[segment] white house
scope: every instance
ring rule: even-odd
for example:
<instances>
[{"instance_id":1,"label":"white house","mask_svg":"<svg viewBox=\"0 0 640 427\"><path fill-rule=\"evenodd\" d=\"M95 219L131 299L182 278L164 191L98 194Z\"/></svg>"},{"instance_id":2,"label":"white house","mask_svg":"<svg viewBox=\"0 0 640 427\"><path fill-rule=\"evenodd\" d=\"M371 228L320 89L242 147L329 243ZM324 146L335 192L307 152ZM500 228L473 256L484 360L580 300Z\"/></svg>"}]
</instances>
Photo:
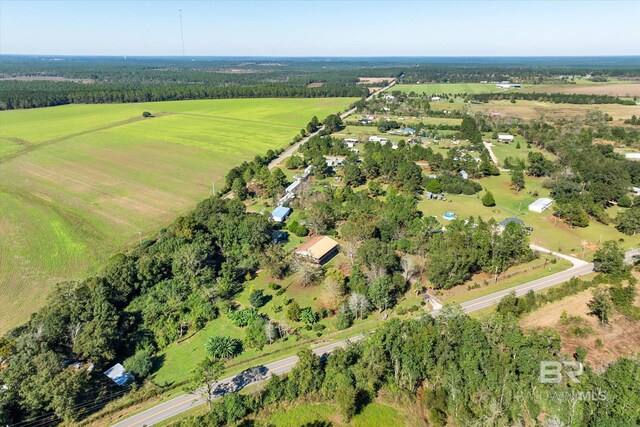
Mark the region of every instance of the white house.
<instances>
[{"instance_id":1,"label":"white house","mask_svg":"<svg viewBox=\"0 0 640 427\"><path fill-rule=\"evenodd\" d=\"M495 87L503 89L508 89L512 88L519 89L521 88L521 85L516 83L502 82L495 85L497 86Z\"/></svg>"},{"instance_id":2,"label":"white house","mask_svg":"<svg viewBox=\"0 0 640 427\"><path fill-rule=\"evenodd\" d=\"M631 160L640 160L640 153L627 153L626 155L625 153L625 158Z\"/></svg>"},{"instance_id":3,"label":"white house","mask_svg":"<svg viewBox=\"0 0 640 427\"><path fill-rule=\"evenodd\" d=\"M510 143L514 141L514 136L510 134L498 134L498 140L499 142Z\"/></svg>"},{"instance_id":4,"label":"white house","mask_svg":"<svg viewBox=\"0 0 640 427\"><path fill-rule=\"evenodd\" d=\"M347 145L348 148L352 148L359 142L358 139L354 138L346 138L343 140L346 145Z\"/></svg>"},{"instance_id":5,"label":"white house","mask_svg":"<svg viewBox=\"0 0 640 427\"><path fill-rule=\"evenodd\" d=\"M431 99L432 102L438 102L442 99L438 96L432 96Z\"/></svg>"},{"instance_id":6,"label":"white house","mask_svg":"<svg viewBox=\"0 0 640 427\"><path fill-rule=\"evenodd\" d=\"M115 383L121 387L129 382L134 380L134 376L127 372L121 363L117 363L106 371L105 370L104 375L111 379Z\"/></svg>"},{"instance_id":7,"label":"white house","mask_svg":"<svg viewBox=\"0 0 640 427\"><path fill-rule=\"evenodd\" d=\"M344 161L344 157L332 156L325 156L325 160L327 164L327 166L331 167L340 166L342 165Z\"/></svg>"},{"instance_id":8,"label":"white house","mask_svg":"<svg viewBox=\"0 0 640 427\"><path fill-rule=\"evenodd\" d=\"M284 222L291 212L291 208L283 206L279 206L273 210L271 214L271 218L272 218L274 222L280 223Z\"/></svg>"},{"instance_id":9,"label":"white house","mask_svg":"<svg viewBox=\"0 0 640 427\"><path fill-rule=\"evenodd\" d=\"M384 145L389 142L389 139L387 138L375 136L372 136L368 138L370 142L377 142L383 145Z\"/></svg>"},{"instance_id":10,"label":"white house","mask_svg":"<svg viewBox=\"0 0 640 427\"><path fill-rule=\"evenodd\" d=\"M293 193L301 183L301 181L300 180L296 180L285 189L285 193Z\"/></svg>"},{"instance_id":11,"label":"white house","mask_svg":"<svg viewBox=\"0 0 640 427\"><path fill-rule=\"evenodd\" d=\"M464 180L468 180L469 176L467 172L464 170L462 170L459 172L461 176Z\"/></svg>"},{"instance_id":12,"label":"white house","mask_svg":"<svg viewBox=\"0 0 640 427\"><path fill-rule=\"evenodd\" d=\"M540 198L535 201L529 205L528 209L534 212L541 213L545 210L550 207L553 202L553 200L549 198Z\"/></svg>"}]
</instances>

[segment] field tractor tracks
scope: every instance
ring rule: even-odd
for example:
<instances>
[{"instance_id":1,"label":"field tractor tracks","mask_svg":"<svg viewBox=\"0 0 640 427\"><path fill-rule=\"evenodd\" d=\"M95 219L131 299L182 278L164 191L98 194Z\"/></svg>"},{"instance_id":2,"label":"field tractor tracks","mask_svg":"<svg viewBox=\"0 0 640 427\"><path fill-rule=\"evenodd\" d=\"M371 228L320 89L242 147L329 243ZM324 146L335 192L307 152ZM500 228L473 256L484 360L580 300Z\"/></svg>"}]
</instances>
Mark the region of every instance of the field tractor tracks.
<instances>
[{"instance_id":1,"label":"field tractor tracks","mask_svg":"<svg viewBox=\"0 0 640 427\"><path fill-rule=\"evenodd\" d=\"M141 117L136 117L124 120L107 124L96 128L62 136L57 138L52 139L36 144L21 144L25 147L22 150L12 153L0 158L0 164L2 164L27 154L35 150L76 137L114 128L138 122L143 120L147 120L147 118ZM172 113L163 113L160 115L168 115ZM12 138L17 140L20 138Z\"/></svg>"}]
</instances>

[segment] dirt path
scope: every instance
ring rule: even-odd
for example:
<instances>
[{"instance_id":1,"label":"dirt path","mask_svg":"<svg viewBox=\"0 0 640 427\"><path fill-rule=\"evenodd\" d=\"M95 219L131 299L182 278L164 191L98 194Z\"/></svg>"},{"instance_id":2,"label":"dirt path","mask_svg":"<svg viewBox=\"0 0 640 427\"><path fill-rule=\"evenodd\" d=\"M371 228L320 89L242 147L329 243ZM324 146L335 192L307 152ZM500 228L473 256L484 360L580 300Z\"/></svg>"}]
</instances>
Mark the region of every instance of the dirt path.
<instances>
[{"instance_id":1,"label":"dirt path","mask_svg":"<svg viewBox=\"0 0 640 427\"><path fill-rule=\"evenodd\" d=\"M502 168L500 165L499 160L495 154L492 149L493 144L489 142L483 140L483 144L488 151L491 159L501 172L507 172L510 170L508 169Z\"/></svg>"}]
</instances>

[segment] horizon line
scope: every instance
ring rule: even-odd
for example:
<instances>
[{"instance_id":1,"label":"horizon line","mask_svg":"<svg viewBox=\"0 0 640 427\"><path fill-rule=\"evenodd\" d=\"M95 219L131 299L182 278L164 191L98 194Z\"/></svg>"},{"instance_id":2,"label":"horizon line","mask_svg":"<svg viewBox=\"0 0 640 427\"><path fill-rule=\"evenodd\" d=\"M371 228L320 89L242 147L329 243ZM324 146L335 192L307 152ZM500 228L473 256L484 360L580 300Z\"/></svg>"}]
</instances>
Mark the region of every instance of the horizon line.
<instances>
[{"instance_id":1,"label":"horizon line","mask_svg":"<svg viewBox=\"0 0 640 427\"><path fill-rule=\"evenodd\" d=\"M252 55L248 54L236 55L181 55L177 54L167 55L122 54L51 54L29 53L0 53L0 57L5 56L59 57L78 57L115 58L123 57L148 58L179 58L183 59L192 58L300 58L304 59L313 58L402 58L618 58L622 57L629 58L640 58L640 54L622 54L608 55L600 54L578 55Z\"/></svg>"}]
</instances>

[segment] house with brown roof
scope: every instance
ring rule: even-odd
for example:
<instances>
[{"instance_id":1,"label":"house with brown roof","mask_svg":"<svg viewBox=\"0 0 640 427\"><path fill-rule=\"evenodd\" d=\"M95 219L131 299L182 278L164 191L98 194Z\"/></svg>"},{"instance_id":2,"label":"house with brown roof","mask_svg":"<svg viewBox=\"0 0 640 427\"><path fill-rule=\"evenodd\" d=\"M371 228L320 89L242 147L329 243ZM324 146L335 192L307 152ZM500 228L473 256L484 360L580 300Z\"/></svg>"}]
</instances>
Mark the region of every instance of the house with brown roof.
<instances>
[{"instance_id":1,"label":"house with brown roof","mask_svg":"<svg viewBox=\"0 0 640 427\"><path fill-rule=\"evenodd\" d=\"M293 252L321 265L325 263L338 253L339 245L336 241L327 236L314 236L298 247Z\"/></svg>"}]
</instances>

